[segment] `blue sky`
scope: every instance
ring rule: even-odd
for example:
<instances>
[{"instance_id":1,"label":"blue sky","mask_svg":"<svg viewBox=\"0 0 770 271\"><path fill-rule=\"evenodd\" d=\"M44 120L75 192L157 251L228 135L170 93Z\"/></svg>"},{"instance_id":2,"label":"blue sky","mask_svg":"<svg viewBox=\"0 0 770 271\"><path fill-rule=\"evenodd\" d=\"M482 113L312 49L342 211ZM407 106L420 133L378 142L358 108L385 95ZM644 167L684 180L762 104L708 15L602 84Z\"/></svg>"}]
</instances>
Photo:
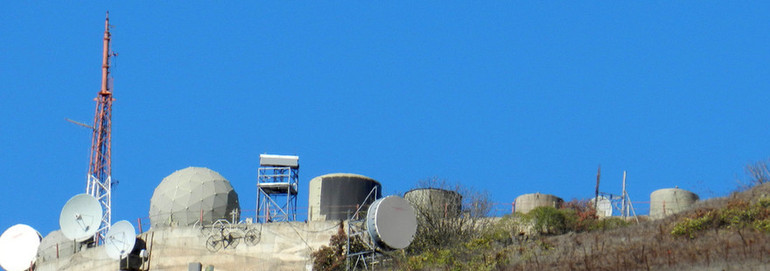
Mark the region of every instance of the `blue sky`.
<instances>
[{"instance_id":1,"label":"blue sky","mask_svg":"<svg viewBox=\"0 0 770 271\"><path fill-rule=\"evenodd\" d=\"M507 1L489 3L389 1L385 3L337 2L242 3L174 2L146 2L69 3L5 2L0 7L0 177L3 181L0 231L18 223L30 224L44 235L58 228L59 211L69 197L85 191L91 131L65 121L65 117L90 124L99 87L104 12L110 10L114 49L119 55L114 63L113 177L121 182L113 192L113 221L146 217L153 190L163 177L188 166L206 166L224 175L236 189L243 209L254 209L256 174L259 153L300 155L301 194L312 177L335 172L361 173L383 182L385 195L406 191L419 180L437 177L485 191L505 209L518 195L536 192L555 194L566 199L592 197L597 165L602 164L602 191L619 193L622 171L627 169L630 195L633 201L648 201L652 190L676 186L691 190L706 198L723 195L734 189L746 163L769 158L770 50L770 5L766 3L693 1L637 3L605 2L586 3ZM299 206L307 206L307 193L302 193ZM639 202L637 208L645 214L647 206Z\"/></svg>"}]
</instances>

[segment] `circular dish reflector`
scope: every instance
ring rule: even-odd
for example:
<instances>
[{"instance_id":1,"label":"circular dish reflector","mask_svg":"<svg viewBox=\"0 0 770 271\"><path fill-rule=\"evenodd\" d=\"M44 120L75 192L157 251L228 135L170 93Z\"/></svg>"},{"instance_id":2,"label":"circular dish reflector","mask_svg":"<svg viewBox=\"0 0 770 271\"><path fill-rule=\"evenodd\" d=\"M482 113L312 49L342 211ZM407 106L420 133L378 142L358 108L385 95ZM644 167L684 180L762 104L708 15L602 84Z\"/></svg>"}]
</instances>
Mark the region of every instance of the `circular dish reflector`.
<instances>
[{"instance_id":1,"label":"circular dish reflector","mask_svg":"<svg viewBox=\"0 0 770 271\"><path fill-rule=\"evenodd\" d=\"M605 217L609 217L612 216L613 210L611 201L608 198L600 196L597 203L596 202L597 211L596 209L597 214L600 214Z\"/></svg>"},{"instance_id":2,"label":"circular dish reflector","mask_svg":"<svg viewBox=\"0 0 770 271\"><path fill-rule=\"evenodd\" d=\"M121 220L112 225L105 238L105 244L104 246L107 254L110 258L118 260L128 255L133 249L136 239L135 229L131 223L125 220Z\"/></svg>"},{"instance_id":3,"label":"circular dish reflector","mask_svg":"<svg viewBox=\"0 0 770 271\"><path fill-rule=\"evenodd\" d=\"M416 216L413 208L408 201L398 196L390 196L380 199L371 204L368 210L366 223L368 233L376 244L387 249L402 249L407 247L412 241L416 232L417 225Z\"/></svg>"},{"instance_id":4,"label":"circular dish reflector","mask_svg":"<svg viewBox=\"0 0 770 271\"><path fill-rule=\"evenodd\" d=\"M71 198L62 209L59 222L62 233L70 240L74 240L79 242L84 241L94 236L101 224L102 212L101 206L97 199L87 194L78 194Z\"/></svg>"},{"instance_id":5,"label":"circular dish reflector","mask_svg":"<svg viewBox=\"0 0 770 271\"><path fill-rule=\"evenodd\" d=\"M17 224L7 229L0 237L0 266L7 271L21 271L29 269L35 261L37 253L42 237L35 229L27 225L21 224Z\"/></svg>"}]
</instances>

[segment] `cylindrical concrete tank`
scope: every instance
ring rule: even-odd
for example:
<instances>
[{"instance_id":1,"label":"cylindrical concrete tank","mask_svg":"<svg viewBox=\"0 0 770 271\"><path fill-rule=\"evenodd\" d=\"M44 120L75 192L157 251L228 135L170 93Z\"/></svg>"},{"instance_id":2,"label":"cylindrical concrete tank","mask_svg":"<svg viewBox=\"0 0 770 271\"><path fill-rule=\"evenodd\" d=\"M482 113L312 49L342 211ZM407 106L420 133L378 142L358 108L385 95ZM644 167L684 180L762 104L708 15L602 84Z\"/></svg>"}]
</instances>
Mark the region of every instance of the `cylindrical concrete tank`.
<instances>
[{"instance_id":1,"label":"cylindrical concrete tank","mask_svg":"<svg viewBox=\"0 0 770 271\"><path fill-rule=\"evenodd\" d=\"M205 225L210 224L219 219L233 220L233 211L240 210L238 196L229 181L216 172L207 168L195 167L189 167L173 173L162 180L155 190L151 200L149 214L152 228L172 225L183 226L190 226L197 223ZM235 221L239 220L239 216L236 211Z\"/></svg>"},{"instance_id":2,"label":"cylindrical concrete tank","mask_svg":"<svg viewBox=\"0 0 770 271\"><path fill-rule=\"evenodd\" d=\"M313 221L336 220L344 220L355 213L358 206L363 205L362 210L366 210L366 205L370 204L381 197L381 186L379 182L371 178L362 175L343 173L337 173L319 176L312 179L309 184L309 195L308 199L309 207L309 211L308 220ZM367 199L367 195L376 187L376 193Z\"/></svg>"},{"instance_id":3,"label":"cylindrical concrete tank","mask_svg":"<svg viewBox=\"0 0 770 271\"><path fill-rule=\"evenodd\" d=\"M414 207L418 216L429 216L435 218L447 218L456 217L462 212L462 197L458 192L443 189L433 188L419 188L408 191L404 194L404 198L410 202Z\"/></svg>"},{"instance_id":4,"label":"cylindrical concrete tank","mask_svg":"<svg viewBox=\"0 0 770 271\"><path fill-rule=\"evenodd\" d=\"M76 252L76 242L65 237L61 230L57 230L50 233L43 238L38 249L38 263L45 262L59 258L68 258ZM80 243L77 244L79 247Z\"/></svg>"},{"instance_id":5,"label":"cylindrical concrete tank","mask_svg":"<svg viewBox=\"0 0 770 271\"><path fill-rule=\"evenodd\" d=\"M668 188L666 189L660 189L651 193L650 198L650 217L654 219L659 219L680 212L689 208L700 198L697 195L689 191L677 188Z\"/></svg>"},{"instance_id":6,"label":"cylindrical concrete tank","mask_svg":"<svg viewBox=\"0 0 770 271\"><path fill-rule=\"evenodd\" d=\"M515 199L515 205L514 205L516 213L526 213L538 207L546 207L548 206L556 208L560 208L564 201L560 198L556 196L548 194L532 193L534 194L527 194L521 195Z\"/></svg>"}]
</instances>

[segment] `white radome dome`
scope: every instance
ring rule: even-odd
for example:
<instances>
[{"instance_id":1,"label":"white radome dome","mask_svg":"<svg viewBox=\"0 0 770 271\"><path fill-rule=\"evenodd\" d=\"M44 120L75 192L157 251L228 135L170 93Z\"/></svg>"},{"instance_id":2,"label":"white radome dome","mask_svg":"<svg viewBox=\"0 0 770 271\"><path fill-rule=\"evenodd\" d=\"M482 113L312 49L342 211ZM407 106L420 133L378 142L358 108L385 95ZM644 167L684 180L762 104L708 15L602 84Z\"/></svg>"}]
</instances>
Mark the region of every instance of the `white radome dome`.
<instances>
[{"instance_id":1,"label":"white radome dome","mask_svg":"<svg viewBox=\"0 0 770 271\"><path fill-rule=\"evenodd\" d=\"M197 224L210 224L219 219L232 220L232 212L240 210L238 196L228 180L216 172L207 168L195 167L189 167L173 173L162 180L155 190L151 199L149 215L152 227L184 226L191 226ZM236 214L236 222L240 216Z\"/></svg>"}]
</instances>

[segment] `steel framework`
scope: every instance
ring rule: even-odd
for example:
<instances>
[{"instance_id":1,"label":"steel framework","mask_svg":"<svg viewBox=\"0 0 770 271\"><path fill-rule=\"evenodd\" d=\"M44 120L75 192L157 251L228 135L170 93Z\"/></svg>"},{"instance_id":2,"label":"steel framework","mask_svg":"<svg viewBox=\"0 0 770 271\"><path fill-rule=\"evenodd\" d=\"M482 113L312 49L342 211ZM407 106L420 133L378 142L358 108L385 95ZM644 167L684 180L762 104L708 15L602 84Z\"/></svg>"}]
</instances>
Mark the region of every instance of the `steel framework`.
<instances>
[{"instance_id":1,"label":"steel framework","mask_svg":"<svg viewBox=\"0 0 770 271\"><path fill-rule=\"evenodd\" d=\"M99 229L94 237L94 241L98 244L102 243L107 232L111 224L111 188L112 184L111 175L111 126L112 104L114 100L112 93L112 79L110 75L110 58L114 55L110 48L110 43L111 35L109 30L110 26L109 21L109 12L107 12L105 23L105 28L103 42L103 51L102 72L101 89L95 98L96 104L94 119L91 150L86 192L96 198L100 203L103 210L103 215Z\"/></svg>"},{"instance_id":2,"label":"steel framework","mask_svg":"<svg viewBox=\"0 0 770 271\"><path fill-rule=\"evenodd\" d=\"M616 195L609 193L602 192L598 193L609 199L614 209L620 211L622 219L626 219L629 217L633 217L637 223L639 222L627 191L626 188L626 170L623 172L622 189L621 195ZM594 202L598 203L598 199Z\"/></svg>"},{"instance_id":3,"label":"steel framework","mask_svg":"<svg viewBox=\"0 0 770 271\"><path fill-rule=\"evenodd\" d=\"M346 253L346 271L357 270L374 270L376 264L380 261L379 256L382 256L377 251L376 246L374 241L366 229L366 215L361 216L361 212L367 212L362 208L370 206L366 204L370 198L376 199L378 192L377 187L374 187L359 206L354 214L348 214L348 225L345 251Z\"/></svg>"},{"instance_id":4,"label":"steel framework","mask_svg":"<svg viewBox=\"0 0 770 271\"><path fill-rule=\"evenodd\" d=\"M297 204L299 166L283 166L261 165L258 170L257 193L257 205L256 218L258 223L285 221L295 221Z\"/></svg>"}]
</instances>

